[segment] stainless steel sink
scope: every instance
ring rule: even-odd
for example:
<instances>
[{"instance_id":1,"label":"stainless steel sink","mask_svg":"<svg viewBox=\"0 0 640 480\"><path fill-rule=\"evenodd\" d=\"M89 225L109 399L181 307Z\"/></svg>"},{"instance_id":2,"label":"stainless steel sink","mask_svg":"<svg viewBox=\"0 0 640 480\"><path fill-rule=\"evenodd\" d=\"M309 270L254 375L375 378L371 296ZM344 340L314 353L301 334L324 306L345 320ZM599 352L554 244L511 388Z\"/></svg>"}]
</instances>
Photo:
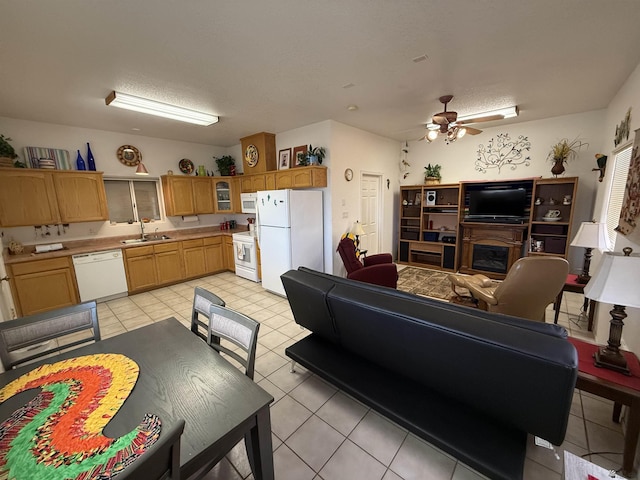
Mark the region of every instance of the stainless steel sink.
<instances>
[{"instance_id":1,"label":"stainless steel sink","mask_svg":"<svg viewBox=\"0 0 640 480\"><path fill-rule=\"evenodd\" d=\"M171 238L165 235L154 235L146 238L150 241L168 240Z\"/></svg>"},{"instance_id":2,"label":"stainless steel sink","mask_svg":"<svg viewBox=\"0 0 640 480\"><path fill-rule=\"evenodd\" d=\"M125 240L121 241L121 243L126 244L134 244L138 243L147 242L148 240L149 239L136 238L138 239L133 239Z\"/></svg>"}]
</instances>

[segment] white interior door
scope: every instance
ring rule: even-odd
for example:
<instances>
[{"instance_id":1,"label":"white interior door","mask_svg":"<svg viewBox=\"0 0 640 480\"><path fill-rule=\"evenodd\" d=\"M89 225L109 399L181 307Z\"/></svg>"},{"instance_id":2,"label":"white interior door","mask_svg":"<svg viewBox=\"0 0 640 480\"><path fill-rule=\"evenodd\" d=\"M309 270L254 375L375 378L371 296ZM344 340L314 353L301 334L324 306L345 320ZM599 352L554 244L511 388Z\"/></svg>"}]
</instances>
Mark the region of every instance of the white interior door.
<instances>
[{"instance_id":1,"label":"white interior door","mask_svg":"<svg viewBox=\"0 0 640 480\"><path fill-rule=\"evenodd\" d=\"M382 190L382 175L378 174L362 173L360 183L361 195L361 216L360 220L365 233L360 239L360 250L367 250L369 255L379 253L381 249L381 240L380 233L382 218L381 219L382 210L381 206Z\"/></svg>"}]
</instances>

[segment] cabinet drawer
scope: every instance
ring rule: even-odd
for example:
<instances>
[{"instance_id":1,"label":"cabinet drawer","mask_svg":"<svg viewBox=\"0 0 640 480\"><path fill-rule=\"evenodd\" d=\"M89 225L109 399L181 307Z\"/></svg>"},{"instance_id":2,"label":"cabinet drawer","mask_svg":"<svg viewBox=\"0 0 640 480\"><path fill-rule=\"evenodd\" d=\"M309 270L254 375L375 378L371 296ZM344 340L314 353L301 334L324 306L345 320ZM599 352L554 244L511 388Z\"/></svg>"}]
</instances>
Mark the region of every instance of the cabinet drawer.
<instances>
[{"instance_id":1,"label":"cabinet drawer","mask_svg":"<svg viewBox=\"0 0 640 480\"><path fill-rule=\"evenodd\" d=\"M148 255L152 255L154 251L153 246L149 245L150 246L137 247L125 249L125 255L127 258L131 258L143 256Z\"/></svg>"},{"instance_id":2,"label":"cabinet drawer","mask_svg":"<svg viewBox=\"0 0 640 480\"><path fill-rule=\"evenodd\" d=\"M203 238L204 242L203 242L205 246L212 245L221 245L222 243L222 236L214 236L216 237L211 237Z\"/></svg>"},{"instance_id":3,"label":"cabinet drawer","mask_svg":"<svg viewBox=\"0 0 640 480\"><path fill-rule=\"evenodd\" d=\"M154 252L157 253L176 251L179 249L179 243L177 242L169 242L171 243L166 243L155 245L153 247Z\"/></svg>"},{"instance_id":4,"label":"cabinet drawer","mask_svg":"<svg viewBox=\"0 0 640 480\"><path fill-rule=\"evenodd\" d=\"M10 265L13 275L21 275L52 270L63 268L70 268L71 265L69 256L60 258L41 260Z\"/></svg>"},{"instance_id":5,"label":"cabinet drawer","mask_svg":"<svg viewBox=\"0 0 640 480\"><path fill-rule=\"evenodd\" d=\"M203 245L203 239L192 239L194 240L190 240L182 241L182 248L185 249L189 248L202 247Z\"/></svg>"}]
</instances>

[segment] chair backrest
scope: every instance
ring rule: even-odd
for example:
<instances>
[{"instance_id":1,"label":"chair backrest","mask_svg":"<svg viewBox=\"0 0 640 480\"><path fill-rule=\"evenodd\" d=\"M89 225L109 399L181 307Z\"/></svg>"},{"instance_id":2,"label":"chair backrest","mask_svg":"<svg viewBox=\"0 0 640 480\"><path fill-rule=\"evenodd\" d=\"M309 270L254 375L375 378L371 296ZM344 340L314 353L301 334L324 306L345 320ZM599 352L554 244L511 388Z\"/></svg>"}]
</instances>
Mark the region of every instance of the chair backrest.
<instances>
[{"instance_id":1,"label":"chair backrest","mask_svg":"<svg viewBox=\"0 0 640 480\"><path fill-rule=\"evenodd\" d=\"M158 440L144 453L134 462L123 470L115 478L119 480L180 480L180 438L184 430L185 420L180 420L169 429L163 429Z\"/></svg>"},{"instance_id":2,"label":"chair backrest","mask_svg":"<svg viewBox=\"0 0 640 480\"><path fill-rule=\"evenodd\" d=\"M569 264L564 258L549 256L522 257L513 264L504 280L498 285L493 294L497 300L498 304L489 306L489 310L514 316L536 320L544 320L545 310L547 306L555 300L558 294L562 289L569 271Z\"/></svg>"},{"instance_id":3,"label":"chair backrest","mask_svg":"<svg viewBox=\"0 0 640 480\"><path fill-rule=\"evenodd\" d=\"M204 340L207 341L208 337L207 335L210 313L210 307L212 304L225 306L225 302L218 296L200 287L195 287L191 323L191 331ZM200 319L200 315L206 318L206 322Z\"/></svg>"},{"instance_id":4,"label":"chair backrest","mask_svg":"<svg viewBox=\"0 0 640 480\"><path fill-rule=\"evenodd\" d=\"M218 352L222 352L230 356L244 366L246 375L252 379L254 375L255 355L259 328L260 324L251 318L245 315L222 306L212 304L210 308L210 317L207 343ZM236 350L233 350L221 344L221 339L227 340L244 351L244 356L239 355Z\"/></svg>"},{"instance_id":5,"label":"chair backrest","mask_svg":"<svg viewBox=\"0 0 640 480\"><path fill-rule=\"evenodd\" d=\"M101 339L97 315L96 301L92 301L72 306L32 315L0 323L0 359L5 370L58 351L96 341ZM65 335L75 334L84 331L88 334L79 339L77 334L69 339L62 339ZM37 348L34 347L40 344L45 344Z\"/></svg>"},{"instance_id":6,"label":"chair backrest","mask_svg":"<svg viewBox=\"0 0 640 480\"><path fill-rule=\"evenodd\" d=\"M348 238L342 238L339 243L337 249L341 257L348 275L349 274L362 268L363 268L363 264L359 261L356 255L356 248L354 243L352 239Z\"/></svg>"}]
</instances>

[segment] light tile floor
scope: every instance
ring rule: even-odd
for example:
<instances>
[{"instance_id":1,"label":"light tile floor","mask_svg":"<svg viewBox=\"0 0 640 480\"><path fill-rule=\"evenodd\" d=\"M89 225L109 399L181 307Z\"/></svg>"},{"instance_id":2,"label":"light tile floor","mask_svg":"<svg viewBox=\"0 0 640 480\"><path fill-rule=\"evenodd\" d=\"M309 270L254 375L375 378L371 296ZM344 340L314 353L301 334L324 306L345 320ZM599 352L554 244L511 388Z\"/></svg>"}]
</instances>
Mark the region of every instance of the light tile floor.
<instances>
[{"instance_id":1,"label":"light tile floor","mask_svg":"<svg viewBox=\"0 0 640 480\"><path fill-rule=\"evenodd\" d=\"M289 361L284 352L285 348L308 334L294 322L287 300L267 292L259 285L228 272L98 304L98 313L102 334L106 338L173 316L189 327L194 287L199 286L211 291L223 298L229 307L244 313L261 322L257 351L255 381L276 398L271 407L275 471L277 480L403 480L420 479L443 480L474 480L485 478L450 456L413 435L299 366L293 374L289 372ZM606 468L620 468L623 439L621 427L611 421L612 402L576 390L565 442L553 451L535 445L530 437L524 480L561 480L563 471L563 453L565 449L577 455L594 453L586 458ZM244 449L241 442L206 478L223 480L253 479ZM586 330L586 321L579 316L583 298L577 294L565 293L559 321L572 335L593 340ZM546 321L553 322L553 310L549 307Z\"/></svg>"}]
</instances>

